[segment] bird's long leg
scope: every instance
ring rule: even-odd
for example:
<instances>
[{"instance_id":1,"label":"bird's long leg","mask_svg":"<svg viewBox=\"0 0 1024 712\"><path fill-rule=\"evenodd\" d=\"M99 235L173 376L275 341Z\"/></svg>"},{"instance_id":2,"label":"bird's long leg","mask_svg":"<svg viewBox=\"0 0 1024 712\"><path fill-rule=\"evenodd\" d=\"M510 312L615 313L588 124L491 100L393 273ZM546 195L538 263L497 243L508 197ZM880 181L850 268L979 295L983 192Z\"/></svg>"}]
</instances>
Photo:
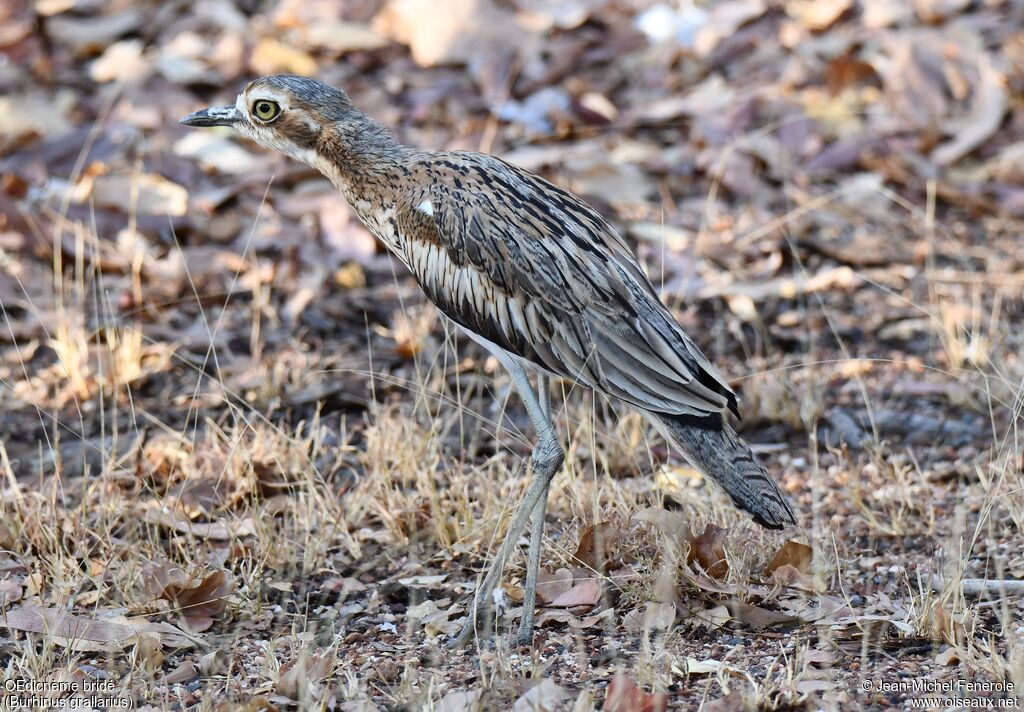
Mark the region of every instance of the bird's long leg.
<instances>
[{"instance_id":1,"label":"bird's long leg","mask_svg":"<svg viewBox=\"0 0 1024 712\"><path fill-rule=\"evenodd\" d=\"M531 515L531 530L528 554L526 579L524 589L524 601L521 622L516 637L516 642L521 645L531 645L533 638L533 629L536 600L536 592L544 528L544 520L550 485L550 478ZM538 377L538 400L548 425L551 426L550 385L549 377L542 373ZM553 472L551 478L557 473Z\"/></svg>"},{"instance_id":2,"label":"bird's long leg","mask_svg":"<svg viewBox=\"0 0 1024 712\"><path fill-rule=\"evenodd\" d=\"M473 607L467 616L466 623L452 645L458 647L468 642L478 631L479 624L489 627L491 623L492 596L505 565L529 517L537 511L542 522L548 486L563 462L564 453L546 411L530 383L526 371L512 358L504 352L494 352L498 358L509 371L539 438L531 457L533 480L515 514L499 549L474 597ZM536 581L536 566L539 562L540 537L531 536L531 543L528 566L528 585L530 577L530 569L534 568L532 585L535 591ZM524 618L527 614L532 618L534 600L527 600L524 604ZM540 528L542 533L542 524L534 526Z\"/></svg>"}]
</instances>

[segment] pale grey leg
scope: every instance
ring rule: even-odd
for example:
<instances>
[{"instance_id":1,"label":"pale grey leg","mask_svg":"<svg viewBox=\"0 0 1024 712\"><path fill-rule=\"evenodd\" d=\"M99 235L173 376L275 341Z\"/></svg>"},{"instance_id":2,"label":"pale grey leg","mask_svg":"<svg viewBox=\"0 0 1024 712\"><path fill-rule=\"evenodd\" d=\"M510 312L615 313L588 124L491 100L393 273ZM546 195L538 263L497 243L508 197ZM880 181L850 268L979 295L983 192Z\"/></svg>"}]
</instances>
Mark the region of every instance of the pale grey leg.
<instances>
[{"instance_id":1,"label":"pale grey leg","mask_svg":"<svg viewBox=\"0 0 1024 712\"><path fill-rule=\"evenodd\" d=\"M533 630L536 599L536 591L545 521L544 521L550 485L550 478L531 515L531 533L528 554L526 580L524 588L524 602L521 622L515 640L518 645L531 645L533 640ZM551 424L550 393L550 379L541 373L538 377L538 396L542 411L548 423ZM550 477L557 474L557 467Z\"/></svg>"},{"instance_id":2,"label":"pale grey leg","mask_svg":"<svg viewBox=\"0 0 1024 712\"><path fill-rule=\"evenodd\" d=\"M530 634L528 642L532 639L532 624L544 513L549 485L564 461L564 454L549 416L549 405L543 405L531 385L524 369L505 352L491 350L509 371L540 439L532 454L533 480L514 516L502 543L474 597L474 601L462 631L452 643L452 647L460 647L476 634L490 631L477 629L482 625L486 629L490 628L493 593L506 563L531 514L535 515L527 567L527 596L524 602L524 618L517 639L521 641L527 621ZM542 377L542 386L546 396L547 388L546 377Z\"/></svg>"}]
</instances>

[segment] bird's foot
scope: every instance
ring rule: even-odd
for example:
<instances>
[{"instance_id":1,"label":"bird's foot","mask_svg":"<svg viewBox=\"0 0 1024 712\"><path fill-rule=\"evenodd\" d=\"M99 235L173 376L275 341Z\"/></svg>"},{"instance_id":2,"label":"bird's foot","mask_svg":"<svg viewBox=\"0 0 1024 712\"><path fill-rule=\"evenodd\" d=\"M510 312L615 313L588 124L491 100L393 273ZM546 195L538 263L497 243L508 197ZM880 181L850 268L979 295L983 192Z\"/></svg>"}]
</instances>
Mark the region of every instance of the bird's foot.
<instances>
[{"instance_id":1,"label":"bird's foot","mask_svg":"<svg viewBox=\"0 0 1024 712\"><path fill-rule=\"evenodd\" d=\"M534 632L532 622L528 626L520 625L513 639L513 644L518 647L532 647L534 638Z\"/></svg>"},{"instance_id":2,"label":"bird's foot","mask_svg":"<svg viewBox=\"0 0 1024 712\"><path fill-rule=\"evenodd\" d=\"M450 649L458 649L467 645L471 640L476 639L483 643L491 641L494 633L494 621L493 610L489 602L483 602L475 599L471 609L467 614L465 622L461 631L448 645Z\"/></svg>"}]
</instances>

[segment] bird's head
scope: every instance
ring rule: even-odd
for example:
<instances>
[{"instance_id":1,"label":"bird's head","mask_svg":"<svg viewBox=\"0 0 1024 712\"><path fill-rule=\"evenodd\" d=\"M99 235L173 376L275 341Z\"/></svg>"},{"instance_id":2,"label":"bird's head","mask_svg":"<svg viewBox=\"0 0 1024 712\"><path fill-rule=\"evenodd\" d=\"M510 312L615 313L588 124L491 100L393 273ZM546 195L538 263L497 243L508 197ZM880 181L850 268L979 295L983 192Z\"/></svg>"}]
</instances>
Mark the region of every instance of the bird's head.
<instances>
[{"instance_id":1,"label":"bird's head","mask_svg":"<svg viewBox=\"0 0 1024 712\"><path fill-rule=\"evenodd\" d=\"M355 138L369 120L354 107L345 93L319 81L295 75L274 75L253 80L238 96L233 106L207 108L185 116L179 122L185 125L196 127L228 126L260 145L276 149L291 157L319 167L318 159L328 150Z\"/></svg>"}]
</instances>

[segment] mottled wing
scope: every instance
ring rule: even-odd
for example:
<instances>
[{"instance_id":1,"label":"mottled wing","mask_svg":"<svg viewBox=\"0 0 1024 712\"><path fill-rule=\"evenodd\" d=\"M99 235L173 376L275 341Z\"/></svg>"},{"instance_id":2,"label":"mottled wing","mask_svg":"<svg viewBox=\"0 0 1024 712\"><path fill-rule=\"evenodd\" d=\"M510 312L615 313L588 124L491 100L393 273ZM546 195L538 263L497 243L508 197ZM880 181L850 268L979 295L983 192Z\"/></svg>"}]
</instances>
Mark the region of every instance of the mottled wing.
<instances>
[{"instance_id":1,"label":"mottled wing","mask_svg":"<svg viewBox=\"0 0 1024 712\"><path fill-rule=\"evenodd\" d=\"M474 160L458 167L453 174L434 168L432 186L407 194L397 209L396 226L405 244L405 259L430 299L451 319L502 348L548 370L647 410L701 419L736 407L735 395L663 305L626 244L597 213L570 194L536 176L492 158L474 154Z\"/></svg>"}]
</instances>

